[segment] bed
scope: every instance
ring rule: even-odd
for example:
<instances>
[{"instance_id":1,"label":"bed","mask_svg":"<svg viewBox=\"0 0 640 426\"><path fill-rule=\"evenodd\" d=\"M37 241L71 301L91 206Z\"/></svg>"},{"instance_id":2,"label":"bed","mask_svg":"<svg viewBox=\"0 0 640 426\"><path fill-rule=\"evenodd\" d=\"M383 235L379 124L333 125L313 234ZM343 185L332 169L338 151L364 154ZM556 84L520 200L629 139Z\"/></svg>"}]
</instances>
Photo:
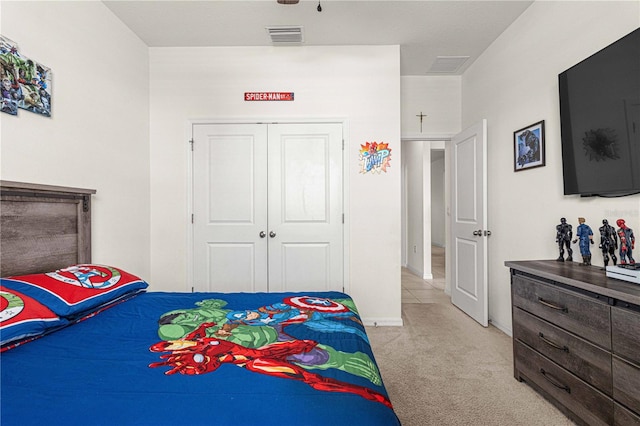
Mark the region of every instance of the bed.
<instances>
[{"instance_id":1,"label":"bed","mask_svg":"<svg viewBox=\"0 0 640 426\"><path fill-rule=\"evenodd\" d=\"M144 280L116 266L91 264L91 196L96 191L1 181L1 257L0 319L1 407L0 422L3 426L55 424L76 425L247 425L268 424L339 425L399 425L383 383L356 306L347 294L337 292L299 293L174 293L147 291L152 287Z\"/></svg>"}]
</instances>

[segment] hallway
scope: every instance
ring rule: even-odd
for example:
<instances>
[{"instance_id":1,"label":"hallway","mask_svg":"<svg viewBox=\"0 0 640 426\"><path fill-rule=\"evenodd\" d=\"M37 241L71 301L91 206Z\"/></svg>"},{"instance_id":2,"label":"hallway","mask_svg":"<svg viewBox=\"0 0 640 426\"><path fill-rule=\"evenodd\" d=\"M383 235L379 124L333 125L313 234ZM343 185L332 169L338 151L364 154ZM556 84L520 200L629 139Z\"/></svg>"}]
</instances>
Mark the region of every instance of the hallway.
<instances>
[{"instance_id":1,"label":"hallway","mask_svg":"<svg viewBox=\"0 0 640 426\"><path fill-rule=\"evenodd\" d=\"M402 303L450 303L450 296L444 293L445 283L445 249L442 247L432 246L432 271L433 279L424 280L413 274L405 268L402 268L402 276L401 280L402 286Z\"/></svg>"}]
</instances>

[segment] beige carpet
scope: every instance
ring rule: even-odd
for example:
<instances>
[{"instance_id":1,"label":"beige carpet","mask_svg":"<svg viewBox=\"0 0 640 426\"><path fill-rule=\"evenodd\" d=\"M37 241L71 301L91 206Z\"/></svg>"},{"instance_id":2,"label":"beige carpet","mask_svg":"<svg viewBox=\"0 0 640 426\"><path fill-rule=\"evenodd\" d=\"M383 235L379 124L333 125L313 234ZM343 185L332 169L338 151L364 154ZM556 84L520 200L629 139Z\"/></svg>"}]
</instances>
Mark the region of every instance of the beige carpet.
<instances>
[{"instance_id":1,"label":"beige carpet","mask_svg":"<svg viewBox=\"0 0 640 426\"><path fill-rule=\"evenodd\" d=\"M403 426L448 425L532 425L557 426L573 424L563 414L523 383L518 382L513 375L513 366L511 338L494 327L484 328L452 305L445 297L434 303L403 303L403 313L404 327L368 327L367 331L389 395Z\"/></svg>"}]
</instances>

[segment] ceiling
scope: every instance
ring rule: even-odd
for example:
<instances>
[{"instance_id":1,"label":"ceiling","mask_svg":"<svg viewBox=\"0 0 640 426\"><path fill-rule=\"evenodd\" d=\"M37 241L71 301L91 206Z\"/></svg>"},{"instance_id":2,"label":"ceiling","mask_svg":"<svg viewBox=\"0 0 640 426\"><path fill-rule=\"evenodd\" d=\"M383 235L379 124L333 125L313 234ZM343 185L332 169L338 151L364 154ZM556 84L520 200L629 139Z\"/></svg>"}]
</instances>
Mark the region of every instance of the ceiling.
<instances>
[{"instance_id":1,"label":"ceiling","mask_svg":"<svg viewBox=\"0 0 640 426\"><path fill-rule=\"evenodd\" d=\"M460 75L511 24L516 20L533 1L505 0L496 1L480 0L414 0L410 1L356 0L351 1L327 0L303 0L293 5L278 4L276 0L235 0L189 1L145 0L138 1L118 0L103 0L104 4L145 43L150 47L217 46L271 46L272 42L265 27L299 25L303 27L303 46L358 45L400 45L401 75ZM445 57L470 57L459 69L434 72L432 68L438 56ZM320 2L322 12L316 11Z\"/></svg>"}]
</instances>

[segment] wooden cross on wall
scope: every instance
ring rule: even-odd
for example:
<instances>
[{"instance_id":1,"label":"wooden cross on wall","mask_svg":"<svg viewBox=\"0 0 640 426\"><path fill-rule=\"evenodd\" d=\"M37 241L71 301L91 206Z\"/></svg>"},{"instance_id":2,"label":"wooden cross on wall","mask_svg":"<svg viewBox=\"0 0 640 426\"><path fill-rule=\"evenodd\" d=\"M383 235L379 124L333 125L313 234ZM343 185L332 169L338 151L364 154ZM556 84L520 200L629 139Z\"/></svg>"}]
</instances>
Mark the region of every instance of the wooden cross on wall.
<instances>
[{"instance_id":1,"label":"wooden cross on wall","mask_svg":"<svg viewBox=\"0 0 640 426\"><path fill-rule=\"evenodd\" d=\"M423 118L427 116L421 112L419 113L421 114L415 115L420 118L420 131L422 134L423 128Z\"/></svg>"}]
</instances>

